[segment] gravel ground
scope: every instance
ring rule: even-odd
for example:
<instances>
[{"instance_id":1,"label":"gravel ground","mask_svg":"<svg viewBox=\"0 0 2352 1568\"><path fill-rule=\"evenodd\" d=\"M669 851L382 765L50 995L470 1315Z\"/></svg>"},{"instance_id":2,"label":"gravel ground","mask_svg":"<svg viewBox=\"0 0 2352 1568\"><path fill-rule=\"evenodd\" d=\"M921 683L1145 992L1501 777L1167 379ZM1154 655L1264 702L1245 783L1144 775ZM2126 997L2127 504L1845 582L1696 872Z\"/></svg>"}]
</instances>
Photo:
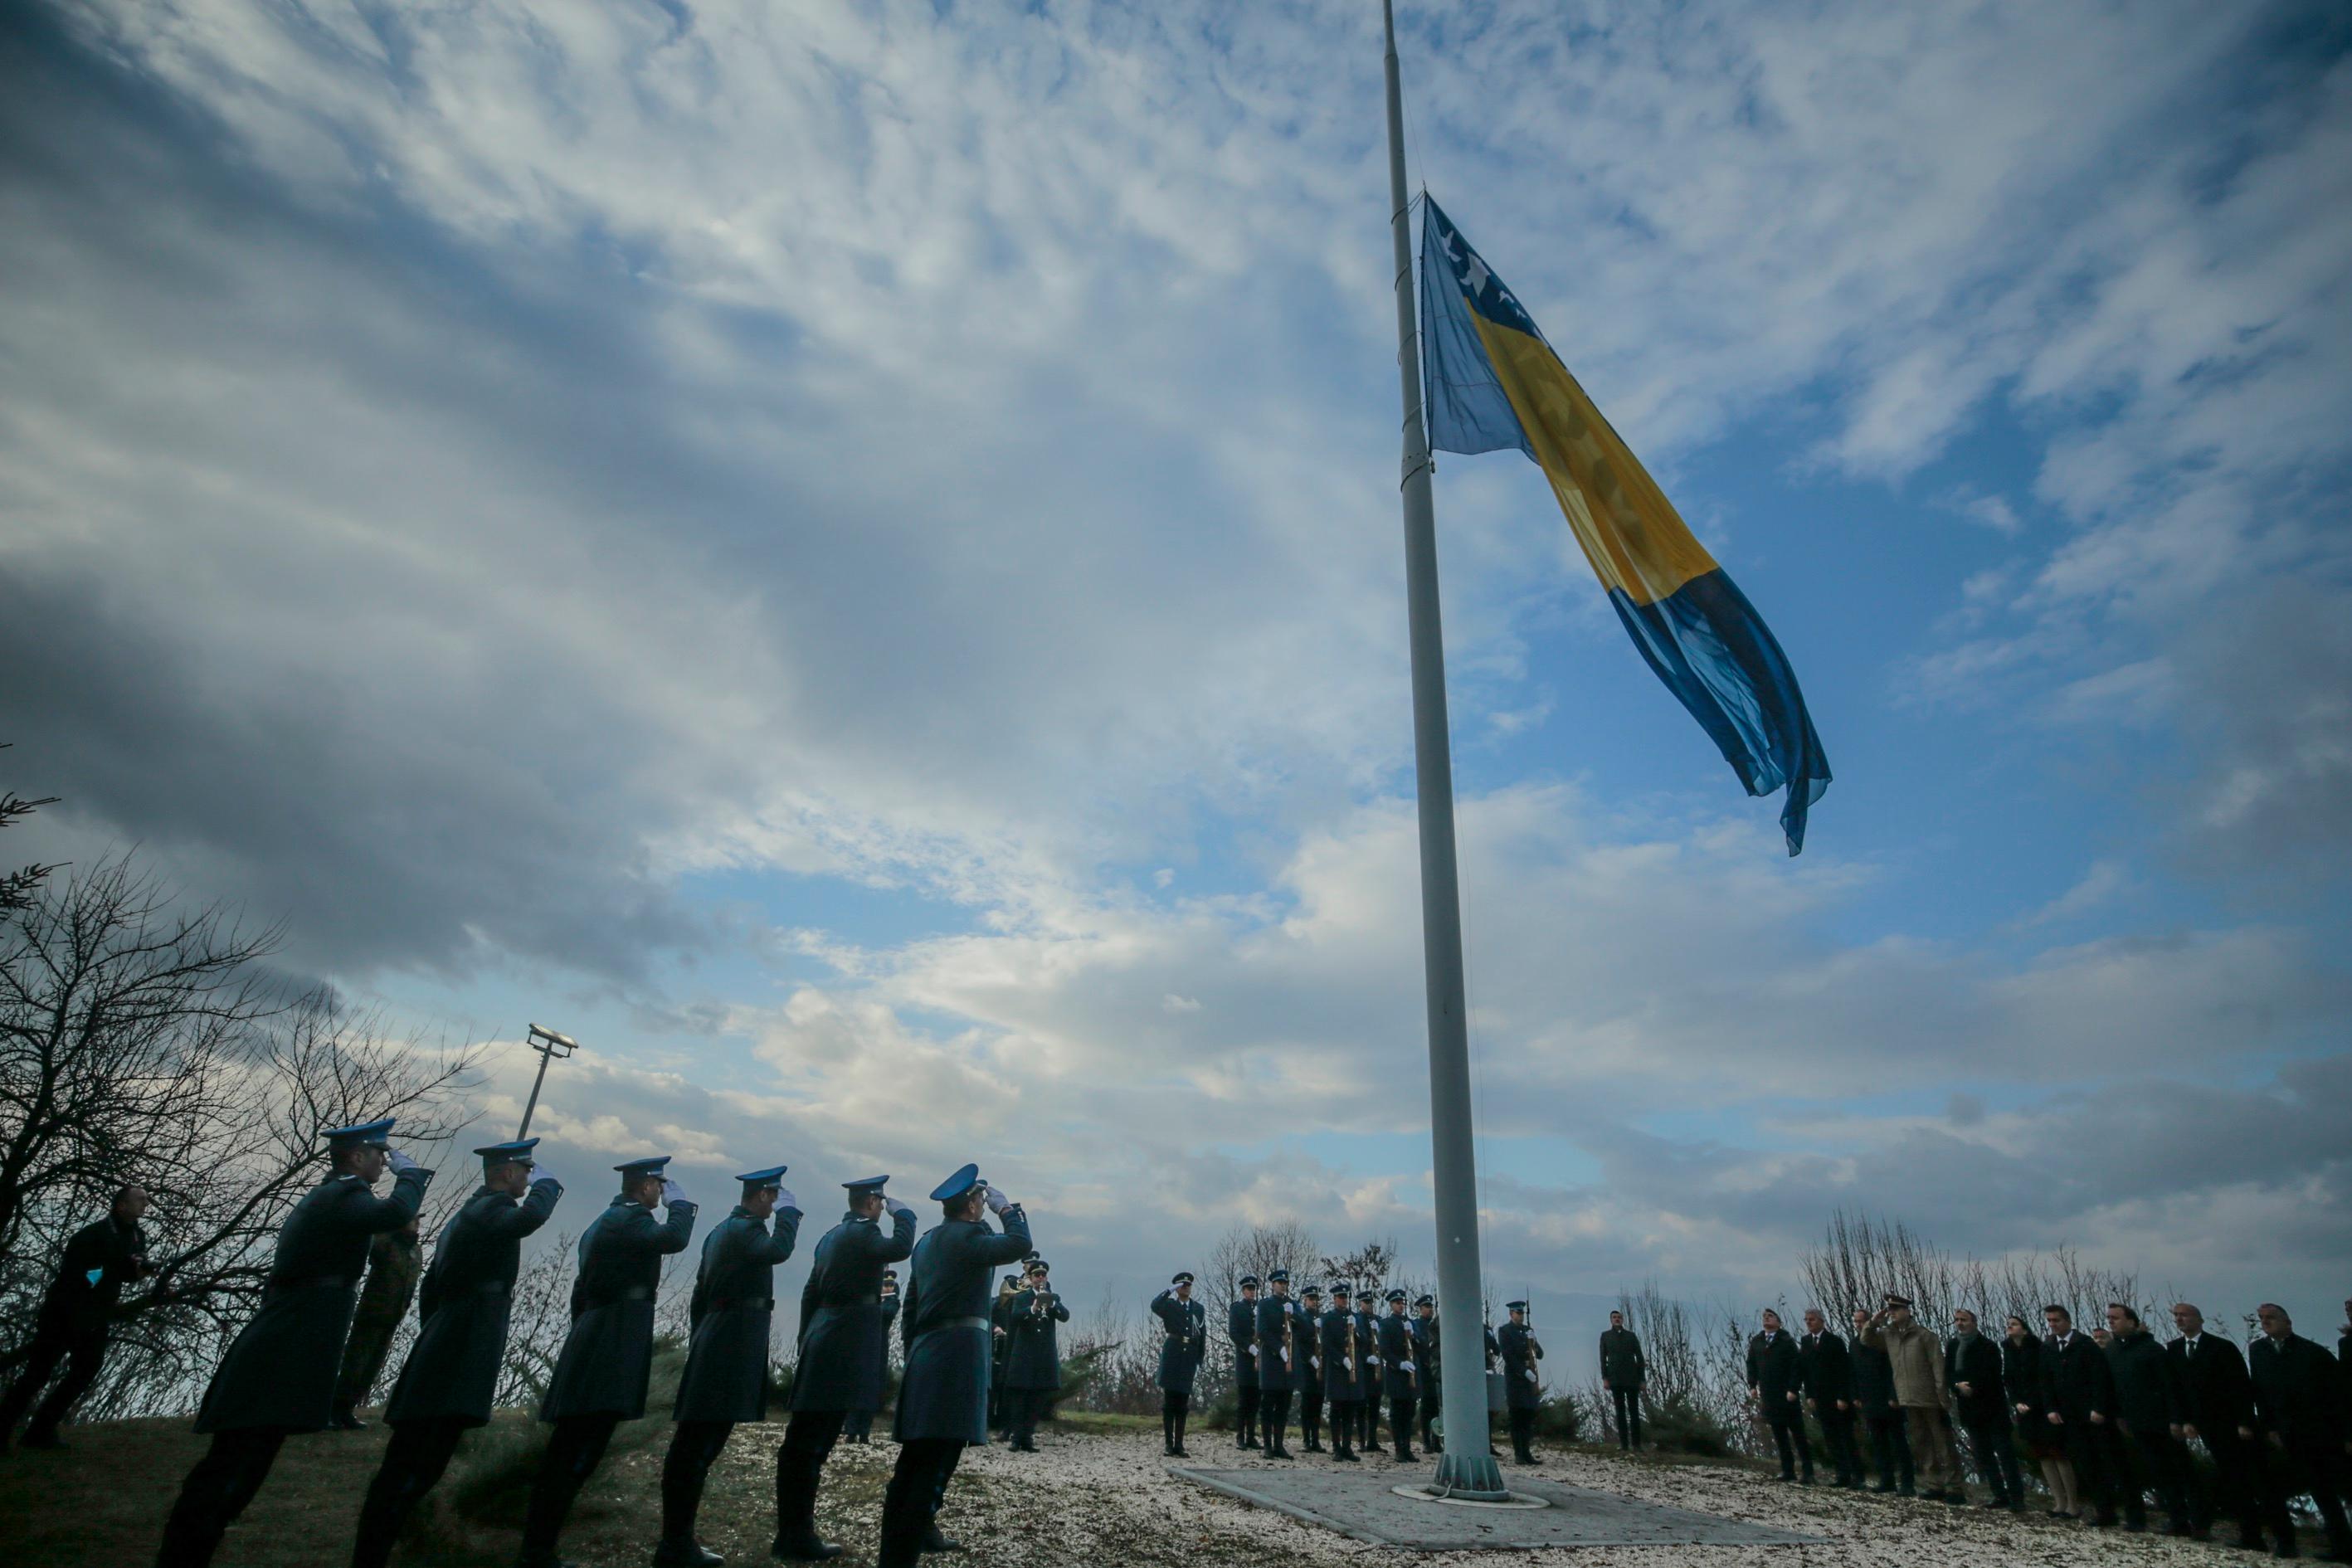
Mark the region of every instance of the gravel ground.
<instances>
[{"instance_id":1,"label":"gravel ground","mask_svg":"<svg viewBox=\"0 0 2352 1568\"><path fill-rule=\"evenodd\" d=\"M950 1492L942 1525L972 1550L957 1563L975 1568L1003 1563L1236 1564L1274 1557L1287 1563L1351 1564L1400 1558L1486 1558L1490 1553L1417 1553L1366 1543L1226 1498L1168 1475L1156 1432L1104 1436L1044 1434L1037 1455L1018 1455L997 1447L968 1453ZM1769 1562L1775 1568L1862 1568L1865 1565L1974 1568L1998 1563L2224 1564L2251 1559L2224 1546L2084 1528L2039 1516L1886 1499L1824 1488L1790 1488L1742 1469L1570 1452L1548 1456L1533 1473L1565 1483L1826 1537L1826 1543L1767 1547L1590 1547L1512 1554L1510 1562L1557 1561L1565 1565L1675 1564L1681 1568ZM1192 1444L1194 1466L1264 1468L1269 1462L1231 1447L1229 1439L1206 1433ZM871 1517L825 1521L856 1551L870 1551ZM883 1468L894 1451L886 1447L859 1454L853 1463ZM1382 1472L1386 1461L1368 1458L1365 1469ZM1395 1467L1400 1480L1426 1471Z\"/></svg>"}]
</instances>

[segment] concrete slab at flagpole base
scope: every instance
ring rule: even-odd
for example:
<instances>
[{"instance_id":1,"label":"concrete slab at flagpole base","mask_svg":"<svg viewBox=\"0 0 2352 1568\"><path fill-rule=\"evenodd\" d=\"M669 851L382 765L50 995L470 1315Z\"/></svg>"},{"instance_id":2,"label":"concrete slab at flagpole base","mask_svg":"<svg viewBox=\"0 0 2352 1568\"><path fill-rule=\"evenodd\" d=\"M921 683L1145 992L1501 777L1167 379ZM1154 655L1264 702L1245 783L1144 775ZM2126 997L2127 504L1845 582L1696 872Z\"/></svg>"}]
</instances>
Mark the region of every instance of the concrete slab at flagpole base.
<instances>
[{"instance_id":1,"label":"concrete slab at flagpole base","mask_svg":"<svg viewBox=\"0 0 2352 1568\"><path fill-rule=\"evenodd\" d=\"M1169 1467L1169 1474L1365 1542L1418 1551L1527 1550L1578 1546L1719 1545L1765 1546L1820 1543L1824 1539L1535 1478L1508 1477L1515 1506L1456 1502L1407 1495L1391 1473Z\"/></svg>"}]
</instances>

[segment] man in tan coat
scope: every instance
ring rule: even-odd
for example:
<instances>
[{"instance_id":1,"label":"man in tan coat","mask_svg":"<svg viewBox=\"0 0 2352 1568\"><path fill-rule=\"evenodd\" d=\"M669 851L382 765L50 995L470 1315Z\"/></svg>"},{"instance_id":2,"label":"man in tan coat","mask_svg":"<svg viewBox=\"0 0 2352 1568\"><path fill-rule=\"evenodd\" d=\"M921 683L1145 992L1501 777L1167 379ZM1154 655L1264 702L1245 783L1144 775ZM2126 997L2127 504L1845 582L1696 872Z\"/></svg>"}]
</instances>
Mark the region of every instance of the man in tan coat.
<instances>
[{"instance_id":1,"label":"man in tan coat","mask_svg":"<svg viewBox=\"0 0 2352 1568\"><path fill-rule=\"evenodd\" d=\"M1902 1405L1925 1499L1963 1505L1967 1502L1948 1415L1943 1350L1938 1335L1915 1321L1910 1300L1889 1293L1881 1310L1871 1319L1864 1336L1864 1342L1885 1352L1890 1362L1897 1403Z\"/></svg>"}]
</instances>

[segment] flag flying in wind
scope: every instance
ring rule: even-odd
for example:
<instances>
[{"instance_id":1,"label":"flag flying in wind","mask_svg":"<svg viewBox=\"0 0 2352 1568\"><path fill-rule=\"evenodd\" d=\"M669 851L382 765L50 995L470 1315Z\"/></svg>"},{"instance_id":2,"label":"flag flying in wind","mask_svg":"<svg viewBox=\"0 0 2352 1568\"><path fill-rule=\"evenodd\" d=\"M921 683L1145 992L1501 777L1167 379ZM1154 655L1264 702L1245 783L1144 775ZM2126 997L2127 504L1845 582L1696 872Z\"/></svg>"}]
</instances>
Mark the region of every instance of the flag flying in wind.
<instances>
[{"instance_id":1,"label":"flag flying in wind","mask_svg":"<svg viewBox=\"0 0 2352 1568\"><path fill-rule=\"evenodd\" d=\"M1791 856L1801 850L1809 806L1822 796L1832 776L1790 665L1755 609L1688 530L1664 494L1600 413L1520 305L1433 201L1424 196L1420 297L1429 442L1436 449L1472 454L1516 447L1541 467L1583 552L1643 657L1717 745L1752 796L1788 788L1780 820Z\"/></svg>"}]
</instances>

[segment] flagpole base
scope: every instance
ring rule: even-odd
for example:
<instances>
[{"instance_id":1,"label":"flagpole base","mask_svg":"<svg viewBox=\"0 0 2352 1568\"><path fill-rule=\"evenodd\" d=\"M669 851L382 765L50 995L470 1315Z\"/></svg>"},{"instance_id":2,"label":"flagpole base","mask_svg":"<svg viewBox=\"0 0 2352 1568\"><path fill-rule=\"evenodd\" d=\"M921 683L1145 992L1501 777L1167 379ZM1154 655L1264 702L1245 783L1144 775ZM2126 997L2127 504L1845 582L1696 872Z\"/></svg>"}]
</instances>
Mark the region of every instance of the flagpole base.
<instances>
[{"instance_id":1,"label":"flagpole base","mask_svg":"<svg viewBox=\"0 0 2352 1568\"><path fill-rule=\"evenodd\" d=\"M1450 1450L1442 1455L1435 1474L1427 1489L1433 1497L1448 1500L1507 1504L1513 1500L1491 1452L1458 1454Z\"/></svg>"}]
</instances>

